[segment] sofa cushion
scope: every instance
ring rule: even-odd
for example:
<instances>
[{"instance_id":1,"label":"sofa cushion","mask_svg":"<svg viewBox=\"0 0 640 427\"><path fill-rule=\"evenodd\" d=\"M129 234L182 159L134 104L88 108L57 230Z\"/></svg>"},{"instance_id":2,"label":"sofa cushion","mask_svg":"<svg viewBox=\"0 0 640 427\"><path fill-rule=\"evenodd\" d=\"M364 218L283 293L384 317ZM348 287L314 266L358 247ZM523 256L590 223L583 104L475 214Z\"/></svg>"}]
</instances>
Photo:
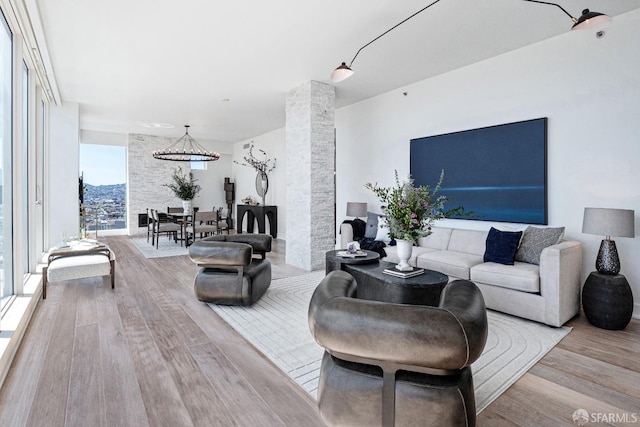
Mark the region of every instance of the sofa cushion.
<instances>
[{"instance_id":1,"label":"sofa cushion","mask_svg":"<svg viewBox=\"0 0 640 427\"><path fill-rule=\"evenodd\" d=\"M367 238L375 239L378 229L378 216L380 215L371 212L367 212L367 217L364 237Z\"/></svg>"},{"instance_id":2,"label":"sofa cushion","mask_svg":"<svg viewBox=\"0 0 640 427\"><path fill-rule=\"evenodd\" d=\"M418 246L412 246L412 253L410 259L409 257L408 263L413 266L417 266L417 257L424 253L438 251L435 249L426 248ZM388 246L384 248L387 255L384 259L384 261L395 263L399 263L399 259L397 255L397 246Z\"/></svg>"},{"instance_id":3,"label":"sofa cushion","mask_svg":"<svg viewBox=\"0 0 640 427\"><path fill-rule=\"evenodd\" d=\"M519 262L515 262L514 265L507 265L490 262L486 262L472 267L470 273L470 280L476 283L488 284L525 292L534 293L540 292L540 285L539 266L532 264Z\"/></svg>"},{"instance_id":4,"label":"sofa cushion","mask_svg":"<svg viewBox=\"0 0 640 427\"><path fill-rule=\"evenodd\" d=\"M513 265L516 252L522 235L521 231L514 232L510 231L501 231L493 227L491 227L486 239L486 249L484 255L484 261L508 265Z\"/></svg>"},{"instance_id":5,"label":"sofa cushion","mask_svg":"<svg viewBox=\"0 0 640 427\"><path fill-rule=\"evenodd\" d=\"M416 267L425 268L441 272L447 275L462 279L469 280L470 276L469 270L472 267L483 262L482 256L462 252L448 251L441 251L433 250L419 255L416 259Z\"/></svg>"},{"instance_id":6,"label":"sofa cushion","mask_svg":"<svg viewBox=\"0 0 640 427\"><path fill-rule=\"evenodd\" d=\"M549 228L531 227L531 226L524 230L521 243L515 255L515 260L540 265L540 256L544 248L558 243L564 233L565 227Z\"/></svg>"},{"instance_id":7,"label":"sofa cushion","mask_svg":"<svg viewBox=\"0 0 640 427\"><path fill-rule=\"evenodd\" d=\"M486 246L486 238L489 232L485 231L474 230L452 229L451 236L447 250L476 255L478 255L482 258L484 254Z\"/></svg>"},{"instance_id":8,"label":"sofa cushion","mask_svg":"<svg viewBox=\"0 0 640 427\"><path fill-rule=\"evenodd\" d=\"M451 236L452 230L451 228L432 227L430 236L419 238L417 242L418 246L432 249L443 250L447 250Z\"/></svg>"},{"instance_id":9,"label":"sofa cushion","mask_svg":"<svg viewBox=\"0 0 640 427\"><path fill-rule=\"evenodd\" d=\"M384 216L378 216L378 224L377 233L375 237L375 241L381 241L387 243L391 241L389 234L390 230L387 218Z\"/></svg>"}]
</instances>

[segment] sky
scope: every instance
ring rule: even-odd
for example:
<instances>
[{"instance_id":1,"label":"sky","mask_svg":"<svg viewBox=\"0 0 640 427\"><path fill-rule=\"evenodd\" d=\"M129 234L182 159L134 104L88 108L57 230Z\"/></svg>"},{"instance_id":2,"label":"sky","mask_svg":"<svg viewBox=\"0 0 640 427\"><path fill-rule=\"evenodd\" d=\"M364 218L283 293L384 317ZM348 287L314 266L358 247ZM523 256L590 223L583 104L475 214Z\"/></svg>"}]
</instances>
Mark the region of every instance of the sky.
<instances>
[{"instance_id":1,"label":"sky","mask_svg":"<svg viewBox=\"0 0 640 427\"><path fill-rule=\"evenodd\" d=\"M84 184L98 185L121 184L126 183L126 147L120 146L109 146L90 144L80 144L80 157L79 164L80 174L84 176Z\"/></svg>"}]
</instances>

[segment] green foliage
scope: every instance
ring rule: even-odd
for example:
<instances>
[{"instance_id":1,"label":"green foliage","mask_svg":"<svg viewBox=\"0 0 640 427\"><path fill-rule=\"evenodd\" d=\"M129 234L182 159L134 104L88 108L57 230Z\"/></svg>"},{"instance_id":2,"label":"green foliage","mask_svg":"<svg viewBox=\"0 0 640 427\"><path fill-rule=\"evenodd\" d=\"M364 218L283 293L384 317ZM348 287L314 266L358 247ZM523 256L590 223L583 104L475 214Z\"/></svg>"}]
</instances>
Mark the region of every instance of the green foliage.
<instances>
[{"instance_id":1,"label":"green foliage","mask_svg":"<svg viewBox=\"0 0 640 427\"><path fill-rule=\"evenodd\" d=\"M368 182L365 187L373 191L383 204L383 210L388 220L391 238L406 240L416 243L418 238L427 236L431 233L430 228L435 220L445 218L444 204L449 200L445 195L437 195L444 178L444 169L438 182L432 192L429 186L414 187L412 178L400 183L397 171L395 171L396 186L392 187L379 187Z\"/></svg>"},{"instance_id":2,"label":"green foliage","mask_svg":"<svg viewBox=\"0 0 640 427\"><path fill-rule=\"evenodd\" d=\"M193 173L189 172L188 176L184 173L180 167L174 169L172 176L173 182L168 184L163 185L171 189L180 200L192 200L199 193L201 189L200 185L196 184L197 180L193 177Z\"/></svg>"}]
</instances>

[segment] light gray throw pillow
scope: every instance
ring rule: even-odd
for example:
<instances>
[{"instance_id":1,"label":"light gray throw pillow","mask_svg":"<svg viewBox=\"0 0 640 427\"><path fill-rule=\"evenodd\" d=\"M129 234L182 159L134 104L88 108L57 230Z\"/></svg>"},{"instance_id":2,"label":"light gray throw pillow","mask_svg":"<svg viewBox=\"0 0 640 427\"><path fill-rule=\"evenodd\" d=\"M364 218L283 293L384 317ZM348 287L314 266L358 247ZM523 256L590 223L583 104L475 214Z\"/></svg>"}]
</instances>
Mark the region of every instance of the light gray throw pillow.
<instances>
[{"instance_id":1,"label":"light gray throw pillow","mask_svg":"<svg viewBox=\"0 0 640 427\"><path fill-rule=\"evenodd\" d=\"M367 238L375 239L378 231L378 220L379 214L368 212L367 215L365 233L364 237Z\"/></svg>"},{"instance_id":2,"label":"light gray throw pillow","mask_svg":"<svg viewBox=\"0 0 640 427\"><path fill-rule=\"evenodd\" d=\"M559 242L564 233L565 227L549 228L529 227L524 232L518 249L515 256L515 261L525 262L527 263L539 265L541 253L543 249Z\"/></svg>"}]
</instances>

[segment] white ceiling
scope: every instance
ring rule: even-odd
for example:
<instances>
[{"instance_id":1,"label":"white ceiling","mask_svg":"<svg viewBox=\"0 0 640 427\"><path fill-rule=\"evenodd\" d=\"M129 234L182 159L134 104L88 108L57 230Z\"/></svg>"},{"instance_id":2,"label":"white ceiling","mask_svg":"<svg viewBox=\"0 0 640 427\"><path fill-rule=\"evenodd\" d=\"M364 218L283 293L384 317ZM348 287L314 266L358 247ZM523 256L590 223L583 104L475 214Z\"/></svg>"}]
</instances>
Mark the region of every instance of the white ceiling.
<instances>
[{"instance_id":1,"label":"white ceiling","mask_svg":"<svg viewBox=\"0 0 640 427\"><path fill-rule=\"evenodd\" d=\"M285 99L287 92L310 80L328 82L331 71L343 61L348 63L360 47L428 4L430 0L383 1L379 0L273 0L269 1L165 0L37 0L55 79L63 100L80 103L81 129L128 133L146 133L176 137L183 135L183 124L191 124L190 134L196 138L225 142L240 141L285 126ZM442 0L361 51L353 66L354 76L336 85L336 106L341 107L568 31L573 23L559 8L517 0ZM568 12L577 17L585 7L614 17L640 7L640 0L558 0ZM173 124L175 129L147 129L140 122Z\"/></svg>"}]
</instances>

